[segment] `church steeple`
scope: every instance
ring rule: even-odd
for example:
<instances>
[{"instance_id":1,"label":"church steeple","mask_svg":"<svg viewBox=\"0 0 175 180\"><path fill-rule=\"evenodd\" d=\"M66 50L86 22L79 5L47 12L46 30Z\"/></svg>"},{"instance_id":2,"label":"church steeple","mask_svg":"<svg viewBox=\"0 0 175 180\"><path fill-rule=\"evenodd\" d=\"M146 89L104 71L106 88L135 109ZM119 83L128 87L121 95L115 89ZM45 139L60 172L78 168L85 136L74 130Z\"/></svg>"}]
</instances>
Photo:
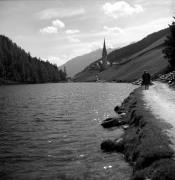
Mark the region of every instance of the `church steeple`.
<instances>
[{"instance_id":1,"label":"church steeple","mask_svg":"<svg viewBox=\"0 0 175 180\"><path fill-rule=\"evenodd\" d=\"M103 50L102 57L107 55L106 45L105 41L105 37L104 39Z\"/></svg>"},{"instance_id":2,"label":"church steeple","mask_svg":"<svg viewBox=\"0 0 175 180\"><path fill-rule=\"evenodd\" d=\"M104 42L103 46L102 57L103 68L106 69L107 65L107 53L106 46L105 39L104 37Z\"/></svg>"}]
</instances>

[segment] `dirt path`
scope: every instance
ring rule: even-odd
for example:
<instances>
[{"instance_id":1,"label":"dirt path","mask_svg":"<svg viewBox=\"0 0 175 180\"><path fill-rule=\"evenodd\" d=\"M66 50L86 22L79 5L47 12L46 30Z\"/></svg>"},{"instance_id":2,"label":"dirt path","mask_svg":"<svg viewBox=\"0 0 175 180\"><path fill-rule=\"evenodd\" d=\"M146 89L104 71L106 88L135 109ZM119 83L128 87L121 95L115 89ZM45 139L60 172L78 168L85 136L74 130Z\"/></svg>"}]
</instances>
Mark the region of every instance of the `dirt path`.
<instances>
[{"instance_id":1,"label":"dirt path","mask_svg":"<svg viewBox=\"0 0 175 180\"><path fill-rule=\"evenodd\" d=\"M143 93L143 100L144 98L146 108L148 108L153 114L157 120L163 120L168 123L171 124L171 128L166 130L167 133L170 138L170 139L173 144L173 148L175 151L175 90L171 89L168 85L158 82L156 82L155 85L151 86L149 90L144 90Z\"/></svg>"}]
</instances>

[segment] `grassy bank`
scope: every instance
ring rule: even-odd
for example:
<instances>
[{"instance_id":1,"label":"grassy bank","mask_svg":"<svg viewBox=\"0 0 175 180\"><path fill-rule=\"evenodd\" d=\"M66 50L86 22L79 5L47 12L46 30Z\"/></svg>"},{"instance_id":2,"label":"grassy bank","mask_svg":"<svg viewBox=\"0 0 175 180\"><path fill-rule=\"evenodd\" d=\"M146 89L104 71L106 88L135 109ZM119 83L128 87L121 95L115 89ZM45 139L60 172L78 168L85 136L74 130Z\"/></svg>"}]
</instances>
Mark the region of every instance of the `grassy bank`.
<instances>
[{"instance_id":1,"label":"grassy bank","mask_svg":"<svg viewBox=\"0 0 175 180\"><path fill-rule=\"evenodd\" d=\"M175 160L173 159L174 153L170 146L171 142L165 132L166 129L170 128L170 125L160 120L155 119L149 110L144 107L144 103L142 99L142 93L141 89L137 89L132 93L130 95L127 99L125 99L121 106L121 109L126 112L126 117L122 120L126 121L129 126L125 131L123 138L123 145L124 147L122 152L125 156L126 160L133 166L133 173L131 179L134 180L141 180L145 179L158 180L170 180L175 179Z\"/></svg>"}]
</instances>

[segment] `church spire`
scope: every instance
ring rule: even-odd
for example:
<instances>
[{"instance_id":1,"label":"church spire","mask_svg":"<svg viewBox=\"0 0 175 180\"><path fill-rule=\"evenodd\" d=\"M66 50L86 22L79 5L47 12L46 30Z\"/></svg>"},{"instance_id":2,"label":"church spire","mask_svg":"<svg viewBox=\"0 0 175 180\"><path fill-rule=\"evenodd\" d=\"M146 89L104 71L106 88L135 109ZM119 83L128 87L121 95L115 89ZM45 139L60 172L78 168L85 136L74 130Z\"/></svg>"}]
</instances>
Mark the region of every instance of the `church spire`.
<instances>
[{"instance_id":1,"label":"church spire","mask_svg":"<svg viewBox=\"0 0 175 180\"><path fill-rule=\"evenodd\" d=\"M104 37L104 41L103 48L102 57L105 56L107 56L107 52L106 47L105 39Z\"/></svg>"},{"instance_id":2,"label":"church spire","mask_svg":"<svg viewBox=\"0 0 175 180\"><path fill-rule=\"evenodd\" d=\"M106 46L105 39L104 37L104 42L103 46L102 57L103 68L106 69L107 65L107 53Z\"/></svg>"}]
</instances>

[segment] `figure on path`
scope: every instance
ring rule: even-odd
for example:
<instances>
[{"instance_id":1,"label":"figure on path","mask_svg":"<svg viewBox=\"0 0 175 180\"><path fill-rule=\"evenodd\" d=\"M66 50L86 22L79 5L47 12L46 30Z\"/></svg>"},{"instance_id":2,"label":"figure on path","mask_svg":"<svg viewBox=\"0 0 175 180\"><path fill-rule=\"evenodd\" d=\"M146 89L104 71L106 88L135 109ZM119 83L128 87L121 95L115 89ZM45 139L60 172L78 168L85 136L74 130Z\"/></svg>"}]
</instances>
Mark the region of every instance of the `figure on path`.
<instances>
[{"instance_id":1,"label":"figure on path","mask_svg":"<svg viewBox=\"0 0 175 180\"><path fill-rule=\"evenodd\" d=\"M151 75L145 70L142 76L142 85L146 86L145 87L145 90L148 90L149 88L150 83L151 85Z\"/></svg>"}]
</instances>

